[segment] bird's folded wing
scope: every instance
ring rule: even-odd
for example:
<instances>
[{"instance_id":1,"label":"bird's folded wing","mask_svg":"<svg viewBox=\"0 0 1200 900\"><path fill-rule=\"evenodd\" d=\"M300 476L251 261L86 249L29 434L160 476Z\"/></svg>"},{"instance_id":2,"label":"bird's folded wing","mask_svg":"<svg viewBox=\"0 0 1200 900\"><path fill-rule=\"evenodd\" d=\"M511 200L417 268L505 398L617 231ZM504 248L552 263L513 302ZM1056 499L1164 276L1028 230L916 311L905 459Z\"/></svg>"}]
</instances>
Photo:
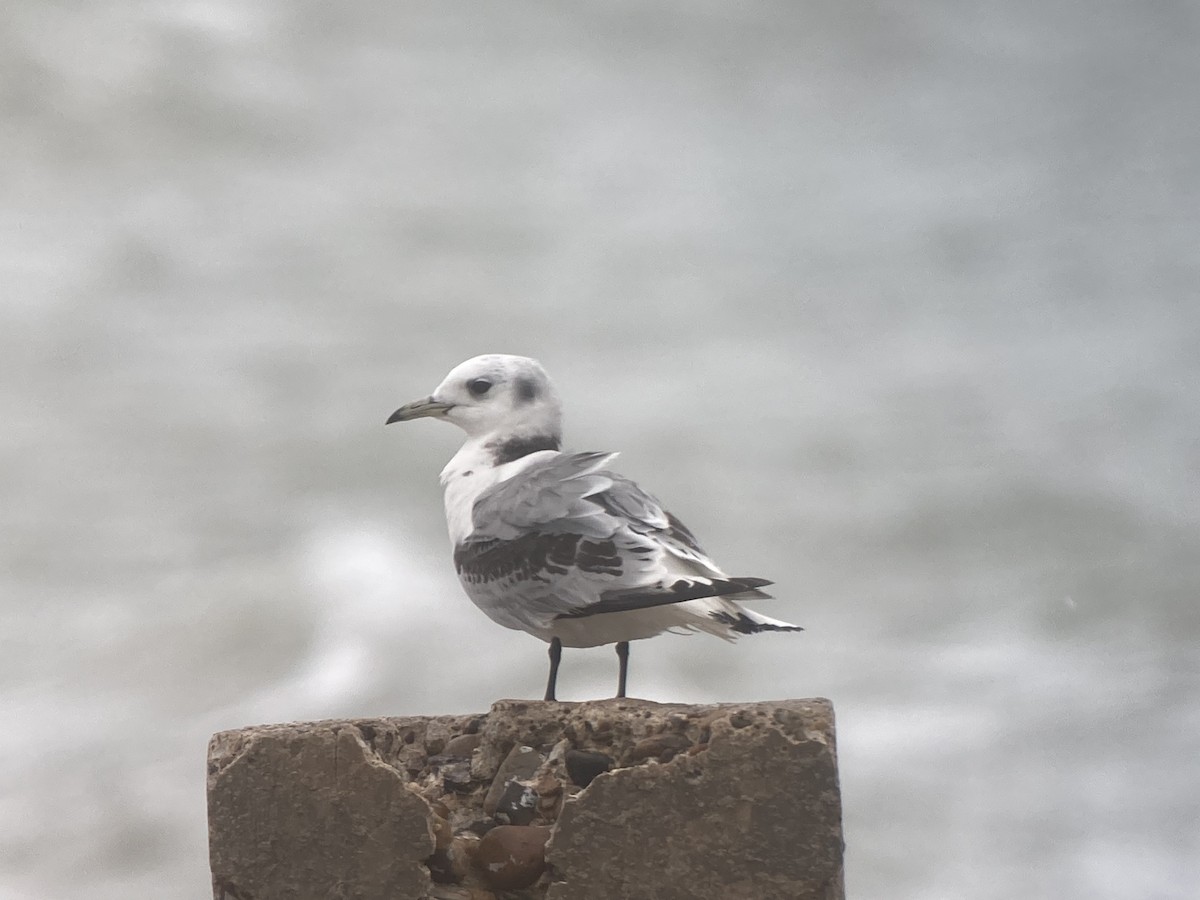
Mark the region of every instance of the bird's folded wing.
<instances>
[{"instance_id":1,"label":"bird's folded wing","mask_svg":"<svg viewBox=\"0 0 1200 900\"><path fill-rule=\"evenodd\" d=\"M479 602L521 605L525 614L542 620L636 610L709 597L738 595L738 599L769 596L758 589L770 583L760 579L727 577L706 555L690 531L633 481L601 468L616 455L611 453L563 453L538 461L481 494L473 508L473 532L454 552L459 575Z\"/></svg>"}]
</instances>

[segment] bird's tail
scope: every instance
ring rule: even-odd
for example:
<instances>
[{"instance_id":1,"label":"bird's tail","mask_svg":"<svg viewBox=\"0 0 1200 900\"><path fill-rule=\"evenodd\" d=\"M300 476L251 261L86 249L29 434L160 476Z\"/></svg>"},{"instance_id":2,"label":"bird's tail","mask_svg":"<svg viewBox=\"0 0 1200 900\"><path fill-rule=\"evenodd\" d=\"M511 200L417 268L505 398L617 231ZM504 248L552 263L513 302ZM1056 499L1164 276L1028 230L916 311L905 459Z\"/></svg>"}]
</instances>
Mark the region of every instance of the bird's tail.
<instances>
[{"instance_id":1,"label":"bird's tail","mask_svg":"<svg viewBox=\"0 0 1200 900\"><path fill-rule=\"evenodd\" d=\"M693 600L680 605L687 608L694 617L687 626L732 641L741 635L769 632L786 632L803 631L802 627L758 613L740 606L738 601L770 597L755 589L722 596ZM751 579L737 579L742 582Z\"/></svg>"},{"instance_id":2,"label":"bird's tail","mask_svg":"<svg viewBox=\"0 0 1200 900\"><path fill-rule=\"evenodd\" d=\"M804 630L802 626L798 626L745 609L736 608L732 610L722 610L713 612L709 614L711 618L727 626L737 634L754 634L771 631L782 632L791 632Z\"/></svg>"}]
</instances>

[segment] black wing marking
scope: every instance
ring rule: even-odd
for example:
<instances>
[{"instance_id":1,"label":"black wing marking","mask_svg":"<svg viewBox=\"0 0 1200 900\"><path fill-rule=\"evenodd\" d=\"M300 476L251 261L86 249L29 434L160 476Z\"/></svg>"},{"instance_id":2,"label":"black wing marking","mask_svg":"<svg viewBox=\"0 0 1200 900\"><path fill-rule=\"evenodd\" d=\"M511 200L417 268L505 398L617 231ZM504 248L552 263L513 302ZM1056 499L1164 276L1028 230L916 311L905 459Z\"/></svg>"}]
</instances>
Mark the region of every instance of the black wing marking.
<instances>
[{"instance_id":1,"label":"black wing marking","mask_svg":"<svg viewBox=\"0 0 1200 900\"><path fill-rule=\"evenodd\" d=\"M744 593L752 593L757 600L771 597L758 589L771 584L771 581L759 578L704 579L706 580L679 579L668 585L657 585L621 591L613 591L602 594L600 601L556 618L579 618L607 613L629 611L683 602L698 599Z\"/></svg>"},{"instance_id":2,"label":"black wing marking","mask_svg":"<svg viewBox=\"0 0 1200 900\"><path fill-rule=\"evenodd\" d=\"M466 583L483 584L505 580L532 580L549 582L553 577L567 575L572 568L588 574L618 577L624 570L623 560L619 549L613 539L596 539L573 533L550 533L535 531L510 540L491 539L465 542L454 549L454 561L460 577Z\"/></svg>"}]
</instances>

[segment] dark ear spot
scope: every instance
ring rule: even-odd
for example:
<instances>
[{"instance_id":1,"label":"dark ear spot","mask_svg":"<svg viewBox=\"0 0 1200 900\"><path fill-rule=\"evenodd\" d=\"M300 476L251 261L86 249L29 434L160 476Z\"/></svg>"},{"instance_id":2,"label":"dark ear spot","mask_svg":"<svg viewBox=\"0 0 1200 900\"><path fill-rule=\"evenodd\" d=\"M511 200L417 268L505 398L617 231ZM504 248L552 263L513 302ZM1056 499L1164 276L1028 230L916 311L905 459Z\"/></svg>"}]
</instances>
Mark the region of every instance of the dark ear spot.
<instances>
[{"instance_id":1,"label":"dark ear spot","mask_svg":"<svg viewBox=\"0 0 1200 900\"><path fill-rule=\"evenodd\" d=\"M517 379L515 383L517 397L519 402L524 403L529 403L535 400L538 392L536 384L530 379L522 377Z\"/></svg>"}]
</instances>

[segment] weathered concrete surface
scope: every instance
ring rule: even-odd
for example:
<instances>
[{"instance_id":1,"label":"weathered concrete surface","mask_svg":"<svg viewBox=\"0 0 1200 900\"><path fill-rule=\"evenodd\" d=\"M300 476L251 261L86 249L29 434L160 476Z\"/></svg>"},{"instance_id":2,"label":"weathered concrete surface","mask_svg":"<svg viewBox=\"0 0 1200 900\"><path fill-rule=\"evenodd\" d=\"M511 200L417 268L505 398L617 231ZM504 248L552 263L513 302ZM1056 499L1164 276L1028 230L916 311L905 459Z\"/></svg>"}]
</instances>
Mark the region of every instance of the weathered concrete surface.
<instances>
[{"instance_id":1,"label":"weathered concrete surface","mask_svg":"<svg viewBox=\"0 0 1200 900\"><path fill-rule=\"evenodd\" d=\"M707 706L668 705L636 700L610 700L581 704L499 701L486 716L381 719L268 726L215 735L209 748L210 852L216 900L272 900L276 898L470 898L474 900L505 898L568 900L633 898L751 900L842 897L842 841L832 706L825 700L801 700ZM480 838L499 825L508 827L480 852Z\"/></svg>"},{"instance_id":2,"label":"weathered concrete surface","mask_svg":"<svg viewBox=\"0 0 1200 900\"><path fill-rule=\"evenodd\" d=\"M706 751L681 753L665 765L639 765L598 775L585 794L562 808L546 856L556 875L546 895L551 900L617 900L621 898L759 900L842 897L842 842L840 803L830 707L819 700L751 706L712 721Z\"/></svg>"},{"instance_id":3,"label":"weathered concrete surface","mask_svg":"<svg viewBox=\"0 0 1200 900\"><path fill-rule=\"evenodd\" d=\"M270 898L425 897L431 882L424 861L433 852L434 842L428 804L410 788L403 764L417 746L423 747L429 722L396 719L366 723L336 722L266 726L216 734L209 747L208 809L210 826L210 862L216 900L266 900ZM363 736L395 749L387 763Z\"/></svg>"}]
</instances>

